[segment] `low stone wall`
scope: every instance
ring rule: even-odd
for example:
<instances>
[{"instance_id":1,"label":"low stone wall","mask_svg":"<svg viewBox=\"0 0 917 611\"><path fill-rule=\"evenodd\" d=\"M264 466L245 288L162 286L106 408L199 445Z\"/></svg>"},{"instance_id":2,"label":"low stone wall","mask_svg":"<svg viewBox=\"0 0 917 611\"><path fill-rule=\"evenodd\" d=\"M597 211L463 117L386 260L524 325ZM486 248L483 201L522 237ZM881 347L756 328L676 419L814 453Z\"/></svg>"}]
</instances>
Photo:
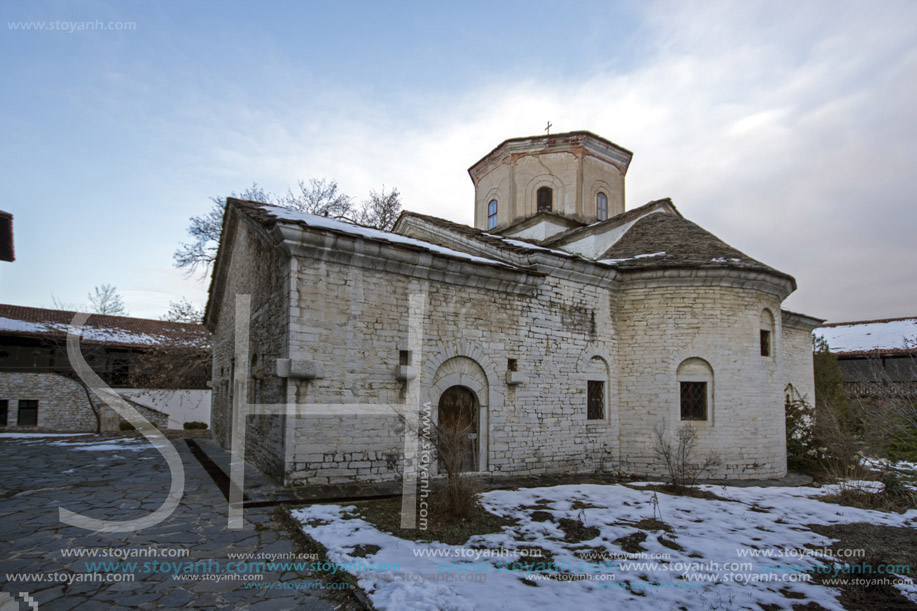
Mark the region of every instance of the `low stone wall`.
<instances>
[{"instance_id":1,"label":"low stone wall","mask_svg":"<svg viewBox=\"0 0 917 611\"><path fill-rule=\"evenodd\" d=\"M0 400L8 400L7 422L0 424L8 430L47 430L77 432L95 432L99 430L99 419L86 391L80 382L58 374L41 373L0 372ZM19 404L22 400L38 400L37 426L18 426Z\"/></svg>"},{"instance_id":2,"label":"low stone wall","mask_svg":"<svg viewBox=\"0 0 917 611\"><path fill-rule=\"evenodd\" d=\"M116 390L120 395L134 403L142 405L167 415L167 427L171 429L183 429L183 425L187 422L203 422L210 426L211 391L206 389L132 389L122 388Z\"/></svg>"},{"instance_id":3,"label":"low stone wall","mask_svg":"<svg viewBox=\"0 0 917 611\"><path fill-rule=\"evenodd\" d=\"M124 399L141 414L140 415L160 430L168 429L168 414L150 408L139 403L135 402L128 398ZM94 402L100 411L109 411L111 408L101 403L98 398L94 396ZM118 427L120 428L120 422L126 422L125 419L119 417L119 423Z\"/></svg>"}]
</instances>

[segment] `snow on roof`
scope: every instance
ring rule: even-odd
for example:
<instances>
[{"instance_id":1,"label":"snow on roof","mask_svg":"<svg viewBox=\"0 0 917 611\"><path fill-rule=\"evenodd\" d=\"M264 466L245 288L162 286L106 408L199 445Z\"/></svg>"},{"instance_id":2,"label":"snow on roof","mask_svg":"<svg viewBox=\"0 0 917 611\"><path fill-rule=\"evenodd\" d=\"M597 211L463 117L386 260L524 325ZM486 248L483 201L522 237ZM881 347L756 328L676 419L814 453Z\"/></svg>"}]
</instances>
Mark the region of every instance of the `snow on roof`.
<instances>
[{"instance_id":1,"label":"snow on roof","mask_svg":"<svg viewBox=\"0 0 917 611\"><path fill-rule=\"evenodd\" d=\"M473 255L421 240L400 235L392 232L366 227L327 217L315 215L286 208L264 204L258 204L261 208L278 219L307 224L307 226L326 229L366 238L419 247L434 253L475 262L508 267L514 267L498 260Z\"/></svg>"},{"instance_id":2,"label":"snow on roof","mask_svg":"<svg viewBox=\"0 0 917 611\"><path fill-rule=\"evenodd\" d=\"M549 248L537 245L527 241L512 238L508 238L500 235L485 233L483 235L498 239L510 245L526 249L551 253L567 257L584 258L580 256L563 250Z\"/></svg>"},{"instance_id":3,"label":"snow on roof","mask_svg":"<svg viewBox=\"0 0 917 611\"><path fill-rule=\"evenodd\" d=\"M123 345L140 347L165 346L177 348L209 348L209 334L202 325L126 317L92 314L81 330L81 341L86 343ZM0 334L40 337L57 340L65 340L76 312L0 304Z\"/></svg>"},{"instance_id":4,"label":"snow on roof","mask_svg":"<svg viewBox=\"0 0 917 611\"><path fill-rule=\"evenodd\" d=\"M615 259L604 259L597 261L600 263L611 265L627 261L661 256L665 256L666 252L662 251L648 254L642 254L636 255L632 257Z\"/></svg>"},{"instance_id":5,"label":"snow on roof","mask_svg":"<svg viewBox=\"0 0 917 611\"><path fill-rule=\"evenodd\" d=\"M905 339L912 340L917 339L917 317L842 323L835 323L824 325L814 331L815 335L825 340L832 352L839 353L868 352L877 350L884 351L901 351L906 349Z\"/></svg>"}]
</instances>

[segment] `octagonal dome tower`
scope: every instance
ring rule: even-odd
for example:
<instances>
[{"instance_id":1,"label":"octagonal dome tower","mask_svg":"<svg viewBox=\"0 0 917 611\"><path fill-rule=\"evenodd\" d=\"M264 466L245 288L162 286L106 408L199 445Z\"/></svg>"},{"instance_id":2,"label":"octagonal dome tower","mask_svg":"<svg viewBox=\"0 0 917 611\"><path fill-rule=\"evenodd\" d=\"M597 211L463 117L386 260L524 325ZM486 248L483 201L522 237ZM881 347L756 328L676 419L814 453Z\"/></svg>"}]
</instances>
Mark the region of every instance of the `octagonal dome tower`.
<instances>
[{"instance_id":1,"label":"octagonal dome tower","mask_svg":"<svg viewBox=\"0 0 917 611\"><path fill-rule=\"evenodd\" d=\"M562 231L608 218L624 211L624 181L633 153L588 131L573 132L506 140L468 170L475 187L475 227L504 235L538 239L545 239Z\"/></svg>"}]
</instances>

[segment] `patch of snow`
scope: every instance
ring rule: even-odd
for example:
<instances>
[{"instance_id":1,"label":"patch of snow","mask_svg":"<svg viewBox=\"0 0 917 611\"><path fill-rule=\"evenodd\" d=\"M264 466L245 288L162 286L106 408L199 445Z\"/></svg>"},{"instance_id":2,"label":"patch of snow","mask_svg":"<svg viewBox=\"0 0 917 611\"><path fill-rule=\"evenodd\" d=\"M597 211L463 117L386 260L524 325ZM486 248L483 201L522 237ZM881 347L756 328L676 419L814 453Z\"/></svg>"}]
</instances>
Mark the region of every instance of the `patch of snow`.
<instances>
[{"instance_id":1,"label":"patch of snow","mask_svg":"<svg viewBox=\"0 0 917 611\"><path fill-rule=\"evenodd\" d=\"M703 487L728 500L723 501L671 496L621 485L578 485L492 491L479 495L487 510L518 522L496 533L471 537L465 546L403 540L382 532L353 514L353 506L315 505L291 512L306 533L326 546L329 559L353 574L378 609L514 609L553 608L600 609L622 608L651 611L679 608L699 611L714 608L755 608L814 602L826 608L840 610L839 591L798 579L837 560L805 551L807 546L828 547L833 540L810 531L806 525L863 522L901 527L917 520L917 511L891 514L829 504L810 497L831 492L812 488ZM649 530L644 545L646 557L630 559L614 541L637 532L636 521L654 517L653 497L672 533ZM598 531L598 537L579 543L567 543L558 525L561 518L579 520ZM520 558L529 565L516 565L502 551L537 548L550 552L557 566L547 568L534 556ZM585 575L587 580L559 581L546 578L546 571L559 574L558 566L570 575ZM376 545L381 549L364 558L354 556L356 546ZM611 555L607 561L581 559L583 550ZM457 578L477 574L486 575L484 583ZM550 521L532 519L535 510L550 514ZM660 542L663 537L684 549L674 550ZM789 601L781 589L800 598ZM501 551L488 557L482 550Z\"/></svg>"},{"instance_id":2,"label":"patch of snow","mask_svg":"<svg viewBox=\"0 0 917 611\"><path fill-rule=\"evenodd\" d=\"M537 251L549 252L567 257L577 257L577 255L566 251L544 247L524 241L493 234L485 233L484 235L494 238L496 238L510 245Z\"/></svg>"},{"instance_id":3,"label":"patch of snow","mask_svg":"<svg viewBox=\"0 0 917 611\"><path fill-rule=\"evenodd\" d=\"M666 256L666 251L647 254L642 254L627 258L615 259L603 259L597 262L612 265L623 262L628 261L646 258L661 256Z\"/></svg>"},{"instance_id":4,"label":"patch of snow","mask_svg":"<svg viewBox=\"0 0 917 611\"><path fill-rule=\"evenodd\" d=\"M728 258L722 257L716 257L711 259L712 262L720 263L735 262L741 262L742 260L741 259L732 257L727 259Z\"/></svg>"},{"instance_id":5,"label":"patch of snow","mask_svg":"<svg viewBox=\"0 0 917 611\"><path fill-rule=\"evenodd\" d=\"M827 342L831 351L836 352L871 351L877 349L901 349L905 347L905 339L917 339L917 317L898 321L852 324L847 324L831 327L819 327L813 333Z\"/></svg>"},{"instance_id":6,"label":"patch of snow","mask_svg":"<svg viewBox=\"0 0 917 611\"><path fill-rule=\"evenodd\" d=\"M428 251L475 262L509 267L513 266L497 260L471 255L467 253L395 233L372 228L363 227L344 221L306 213L281 207L266 205L260 205L263 209L278 218L285 220L303 222L312 227L329 229L361 237L420 247Z\"/></svg>"},{"instance_id":7,"label":"patch of snow","mask_svg":"<svg viewBox=\"0 0 917 611\"><path fill-rule=\"evenodd\" d=\"M93 435L90 433L78 433L68 434L46 433L0 433L0 438L5 438L9 439L16 438L28 439L43 438L50 438L54 437L58 438L63 437L75 437Z\"/></svg>"},{"instance_id":8,"label":"patch of snow","mask_svg":"<svg viewBox=\"0 0 917 611\"><path fill-rule=\"evenodd\" d=\"M863 466L873 471L887 471L887 470L903 472L911 472L917 476L917 462L901 461L891 461L887 459L881 458L863 457L860 462Z\"/></svg>"},{"instance_id":9,"label":"patch of snow","mask_svg":"<svg viewBox=\"0 0 917 611\"><path fill-rule=\"evenodd\" d=\"M68 449L80 451L119 451L123 450L136 451L140 451L152 449L152 445L145 441L129 439L123 440L112 440L88 442L67 442L63 441L51 442L47 445L64 447Z\"/></svg>"}]
</instances>

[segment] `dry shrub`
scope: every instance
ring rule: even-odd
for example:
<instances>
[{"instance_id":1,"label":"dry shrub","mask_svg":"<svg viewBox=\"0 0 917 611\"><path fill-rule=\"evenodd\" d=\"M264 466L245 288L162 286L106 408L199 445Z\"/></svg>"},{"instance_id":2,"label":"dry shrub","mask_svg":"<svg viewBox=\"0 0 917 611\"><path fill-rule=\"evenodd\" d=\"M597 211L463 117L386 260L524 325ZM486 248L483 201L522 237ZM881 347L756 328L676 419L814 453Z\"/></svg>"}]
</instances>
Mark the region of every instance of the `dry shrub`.
<instances>
[{"instance_id":1,"label":"dry shrub","mask_svg":"<svg viewBox=\"0 0 917 611\"><path fill-rule=\"evenodd\" d=\"M693 455L697 441L697 434L693 426L685 425L678 428L674 440L667 438L664 429L656 428L654 450L664 463L669 476L669 483L674 490L679 492L690 486L695 485L701 474L720 463L719 457L710 453L699 462L695 462Z\"/></svg>"},{"instance_id":2,"label":"dry shrub","mask_svg":"<svg viewBox=\"0 0 917 611\"><path fill-rule=\"evenodd\" d=\"M455 425L440 426L433 424L430 440L437 453L440 467L446 472L446 482L444 487L437 491L436 506L442 511L454 519L463 520L471 519L478 507L478 503L474 483L465 473L466 463L466 440L472 431L471 427L462 427Z\"/></svg>"},{"instance_id":3,"label":"dry shrub","mask_svg":"<svg viewBox=\"0 0 917 611\"><path fill-rule=\"evenodd\" d=\"M815 455L829 477L836 479L862 479L868 475L867 471L860 462L867 448L857 437L854 428L844 420L846 415L826 401L820 401L816 413L815 434L816 442Z\"/></svg>"}]
</instances>

